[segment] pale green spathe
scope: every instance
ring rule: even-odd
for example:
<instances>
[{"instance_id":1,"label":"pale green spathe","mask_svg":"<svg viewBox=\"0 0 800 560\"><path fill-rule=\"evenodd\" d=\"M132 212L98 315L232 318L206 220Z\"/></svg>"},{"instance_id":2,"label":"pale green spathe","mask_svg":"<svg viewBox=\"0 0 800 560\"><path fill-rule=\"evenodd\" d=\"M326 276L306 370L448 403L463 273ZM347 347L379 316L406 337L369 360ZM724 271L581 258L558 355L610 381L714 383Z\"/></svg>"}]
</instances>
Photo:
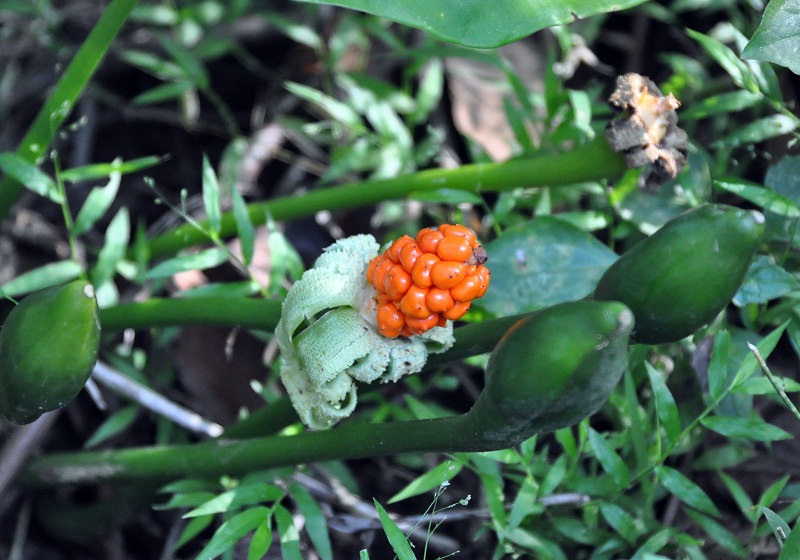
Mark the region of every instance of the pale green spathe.
<instances>
[{"instance_id":1,"label":"pale green spathe","mask_svg":"<svg viewBox=\"0 0 800 560\"><path fill-rule=\"evenodd\" d=\"M421 371L426 362L428 353L444 352L454 343L451 321L444 327L436 327L419 336L390 339L379 334L375 327L374 288L365 280L368 263L378 254L379 246L371 235L356 235L339 241L328 247L315 263L290 290L282 306L282 315L275 332L281 354L281 379L301 420L311 428L320 429L329 427L353 412L357 401L355 381L370 383L375 381L394 382L406 375Z\"/></svg>"}]
</instances>

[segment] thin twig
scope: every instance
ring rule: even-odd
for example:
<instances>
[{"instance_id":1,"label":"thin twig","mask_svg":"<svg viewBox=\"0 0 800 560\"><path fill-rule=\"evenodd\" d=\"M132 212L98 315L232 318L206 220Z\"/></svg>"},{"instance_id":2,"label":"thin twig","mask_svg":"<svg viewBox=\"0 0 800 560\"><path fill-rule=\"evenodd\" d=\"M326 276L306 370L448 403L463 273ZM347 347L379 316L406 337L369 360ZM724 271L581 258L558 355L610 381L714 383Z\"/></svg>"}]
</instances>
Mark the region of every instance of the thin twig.
<instances>
[{"instance_id":1,"label":"thin twig","mask_svg":"<svg viewBox=\"0 0 800 560\"><path fill-rule=\"evenodd\" d=\"M747 344L748 347L754 355L763 372L769 380L784 403L800 422L800 413L788 397L781 381L771 372L756 346L749 342Z\"/></svg>"},{"instance_id":2,"label":"thin twig","mask_svg":"<svg viewBox=\"0 0 800 560\"><path fill-rule=\"evenodd\" d=\"M213 437L221 435L224 431L221 425L205 419L198 414L183 407L166 398L162 395L118 372L102 362L98 362L95 367L92 376L96 381L114 391L138 403L145 408L191 431Z\"/></svg>"}]
</instances>

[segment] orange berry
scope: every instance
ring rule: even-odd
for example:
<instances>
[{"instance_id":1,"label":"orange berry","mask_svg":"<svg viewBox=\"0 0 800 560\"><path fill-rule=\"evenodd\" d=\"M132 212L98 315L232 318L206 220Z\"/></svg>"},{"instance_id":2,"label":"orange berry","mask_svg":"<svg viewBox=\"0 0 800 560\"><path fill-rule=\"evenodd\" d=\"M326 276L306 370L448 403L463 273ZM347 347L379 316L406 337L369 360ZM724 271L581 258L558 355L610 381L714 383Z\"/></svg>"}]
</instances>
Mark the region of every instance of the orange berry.
<instances>
[{"instance_id":1,"label":"orange berry","mask_svg":"<svg viewBox=\"0 0 800 560\"><path fill-rule=\"evenodd\" d=\"M387 259L383 259L378 265L375 270L374 275L372 283L375 288L379 291L383 291L384 282L389 269L394 265L391 260Z\"/></svg>"},{"instance_id":2,"label":"orange berry","mask_svg":"<svg viewBox=\"0 0 800 560\"><path fill-rule=\"evenodd\" d=\"M435 254L426 252L420 255L417 259L411 273L414 283L422 287L426 288L433 285L433 281L431 277L431 270L433 266L440 261L439 257Z\"/></svg>"},{"instance_id":3,"label":"orange berry","mask_svg":"<svg viewBox=\"0 0 800 560\"><path fill-rule=\"evenodd\" d=\"M466 262L472 254L472 247L467 239L459 235L446 235L439 243L436 250L437 255L444 261L453 261L461 263Z\"/></svg>"},{"instance_id":4,"label":"orange berry","mask_svg":"<svg viewBox=\"0 0 800 560\"><path fill-rule=\"evenodd\" d=\"M428 289L413 285L407 290L405 296L400 300L399 308L403 313L409 317L420 319L424 319L431 315L431 310L427 307L426 298Z\"/></svg>"},{"instance_id":5,"label":"orange berry","mask_svg":"<svg viewBox=\"0 0 800 560\"><path fill-rule=\"evenodd\" d=\"M426 302L431 311L435 313L443 313L449 310L455 303L455 302L449 290L438 288L430 288L426 297Z\"/></svg>"},{"instance_id":6,"label":"orange berry","mask_svg":"<svg viewBox=\"0 0 800 560\"><path fill-rule=\"evenodd\" d=\"M457 285L466 277L467 271L467 267L462 263L443 260L433 265L431 272L431 277L436 287L444 289L449 289Z\"/></svg>"},{"instance_id":7,"label":"orange berry","mask_svg":"<svg viewBox=\"0 0 800 560\"><path fill-rule=\"evenodd\" d=\"M444 238L444 234L441 232L436 230L432 230L428 228L425 228L419 232L416 239L418 245L425 253L435 253L439 242Z\"/></svg>"},{"instance_id":8,"label":"orange berry","mask_svg":"<svg viewBox=\"0 0 800 560\"><path fill-rule=\"evenodd\" d=\"M490 282L491 273L487 267L482 265L477 267L476 273L481 280L480 288L476 297L478 298L483 297L487 290Z\"/></svg>"},{"instance_id":9,"label":"orange berry","mask_svg":"<svg viewBox=\"0 0 800 560\"><path fill-rule=\"evenodd\" d=\"M440 315L435 313L424 319L406 318L406 324L409 330L414 334L421 334L438 325Z\"/></svg>"},{"instance_id":10,"label":"orange berry","mask_svg":"<svg viewBox=\"0 0 800 560\"><path fill-rule=\"evenodd\" d=\"M477 241L475 235L469 228L459 224L443 224L437 229L446 236L453 235L458 235L466 238L471 246L477 246Z\"/></svg>"},{"instance_id":11,"label":"orange berry","mask_svg":"<svg viewBox=\"0 0 800 560\"><path fill-rule=\"evenodd\" d=\"M403 246L399 253L400 261L403 267L410 274L418 257L423 253L413 240Z\"/></svg>"},{"instance_id":12,"label":"orange berry","mask_svg":"<svg viewBox=\"0 0 800 560\"><path fill-rule=\"evenodd\" d=\"M407 235L405 235L400 238L394 241L391 245L388 250L388 256L395 264L400 263L400 258L399 254L401 249L407 244L414 241L414 239Z\"/></svg>"},{"instance_id":13,"label":"orange berry","mask_svg":"<svg viewBox=\"0 0 800 560\"><path fill-rule=\"evenodd\" d=\"M481 286L482 280L477 273L468 274L465 279L451 289L450 293L455 301L463 302L470 301L478 297L478 294Z\"/></svg>"},{"instance_id":14,"label":"orange berry","mask_svg":"<svg viewBox=\"0 0 800 560\"><path fill-rule=\"evenodd\" d=\"M470 308L471 302L458 302L447 312L443 314L447 319L455 321L463 316Z\"/></svg>"},{"instance_id":15,"label":"orange berry","mask_svg":"<svg viewBox=\"0 0 800 560\"><path fill-rule=\"evenodd\" d=\"M375 256L370 262L367 269L366 276L367 280L374 285L375 272L379 263L381 260L381 256Z\"/></svg>"},{"instance_id":16,"label":"orange berry","mask_svg":"<svg viewBox=\"0 0 800 560\"><path fill-rule=\"evenodd\" d=\"M377 312L377 320L379 329L382 334L390 338L394 338L398 336L405 325L405 317L397 308L394 303L384 303L379 306Z\"/></svg>"},{"instance_id":17,"label":"orange berry","mask_svg":"<svg viewBox=\"0 0 800 560\"><path fill-rule=\"evenodd\" d=\"M383 285L383 289L388 296L393 300L399 300L406 292L412 284L412 279L410 274L404 270L400 264L393 264L389 269L385 277Z\"/></svg>"}]
</instances>

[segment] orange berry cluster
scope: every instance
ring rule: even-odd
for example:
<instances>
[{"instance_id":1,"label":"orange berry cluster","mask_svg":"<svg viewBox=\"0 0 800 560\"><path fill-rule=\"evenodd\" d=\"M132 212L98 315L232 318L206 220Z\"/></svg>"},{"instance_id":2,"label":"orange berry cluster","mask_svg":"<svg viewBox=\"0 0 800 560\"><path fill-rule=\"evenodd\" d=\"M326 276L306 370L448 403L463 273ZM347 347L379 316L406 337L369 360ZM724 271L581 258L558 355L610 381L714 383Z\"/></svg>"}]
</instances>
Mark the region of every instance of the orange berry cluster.
<instances>
[{"instance_id":1,"label":"orange berry cluster","mask_svg":"<svg viewBox=\"0 0 800 560\"><path fill-rule=\"evenodd\" d=\"M389 248L370 262L366 273L367 279L377 290L377 321L380 332L390 338L420 334L436 326L444 326L447 320L457 320L466 313L472 300L483 296L489 284L490 272L483 264L487 259L487 252L477 241L473 232L464 226L445 224L436 229L424 228L418 233L415 239L407 235L395 240Z\"/></svg>"}]
</instances>

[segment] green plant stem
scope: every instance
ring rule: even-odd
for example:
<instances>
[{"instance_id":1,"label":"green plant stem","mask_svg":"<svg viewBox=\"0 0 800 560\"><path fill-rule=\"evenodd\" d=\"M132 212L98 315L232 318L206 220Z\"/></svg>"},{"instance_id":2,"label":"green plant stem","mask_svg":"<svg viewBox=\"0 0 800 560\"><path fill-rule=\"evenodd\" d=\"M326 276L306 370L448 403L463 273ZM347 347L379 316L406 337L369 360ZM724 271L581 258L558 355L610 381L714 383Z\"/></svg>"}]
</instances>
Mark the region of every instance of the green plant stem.
<instances>
[{"instance_id":1,"label":"green plant stem","mask_svg":"<svg viewBox=\"0 0 800 560\"><path fill-rule=\"evenodd\" d=\"M469 324L454 330L455 344L445 353L429 355L424 370L429 371L467 357L489 352L494 348L504 333L515 323L526 315L518 315ZM300 421L288 397L282 397L270 404L252 412L249 416L225 428L224 437L235 439L257 437L273 434L291 424ZM365 389L368 391L378 389L381 384L376 382Z\"/></svg>"},{"instance_id":2,"label":"green plant stem","mask_svg":"<svg viewBox=\"0 0 800 560\"><path fill-rule=\"evenodd\" d=\"M70 113L75 103L130 13L139 0L112 0L107 8L80 48L35 118L19 145L17 155L33 164L46 152L56 132ZM0 222L4 219L25 187L7 175L0 179Z\"/></svg>"},{"instance_id":3,"label":"green plant stem","mask_svg":"<svg viewBox=\"0 0 800 560\"><path fill-rule=\"evenodd\" d=\"M417 421L374 424L354 422L325 432L306 432L292 436L256 437L265 433L273 433L297 419L288 399L281 399L228 428L221 439L191 445L159 446L110 451L54 454L38 458L27 465L21 475L21 482L33 486L41 486L109 480L173 479L183 476L215 476L223 474L237 475L252 471L313 461L359 458L384 454L486 450L492 446L476 436L479 428L472 425L469 414L451 417ZM507 317L464 326L456 330L456 343L451 350L441 355L433 355L429 367L437 367L466 356L490 351L505 332L520 317Z\"/></svg>"},{"instance_id":4,"label":"green plant stem","mask_svg":"<svg viewBox=\"0 0 800 560\"><path fill-rule=\"evenodd\" d=\"M115 451L86 452L53 454L34 459L25 466L18 479L22 484L34 487L106 481L143 480L167 480L188 476L198 477L227 475L239 476L253 471L318 461L352 459L391 454L460 451L484 451L469 414L445 418L377 424L365 423L350 423L330 431L306 432L292 436L275 436L242 440L216 440L195 444L133 448Z\"/></svg>"},{"instance_id":5,"label":"green plant stem","mask_svg":"<svg viewBox=\"0 0 800 560\"><path fill-rule=\"evenodd\" d=\"M598 135L594 140L568 152L516 159L502 163L482 163L466 165L455 169L433 169L391 179L364 181L331 188L321 188L305 194L249 204L247 209L254 225L263 224L269 215L276 220L284 220L312 214L321 210L334 210L371 204L390 199L400 198L445 188L479 193L504 191L519 187L560 186L615 177L626 170L622 156L611 151L603 135ZM192 224L184 224L151 240L150 253L153 258L173 254L182 249L207 240L206 236ZM220 232L222 238L236 234L236 224L233 213L223 214Z\"/></svg>"},{"instance_id":6,"label":"green plant stem","mask_svg":"<svg viewBox=\"0 0 800 560\"><path fill-rule=\"evenodd\" d=\"M252 329L273 330L280 319L281 301L250 298L216 297L199 298L154 298L143 302L123 304L99 310L100 323L104 330L116 330L126 328L144 328L189 325L239 326Z\"/></svg>"}]
</instances>

